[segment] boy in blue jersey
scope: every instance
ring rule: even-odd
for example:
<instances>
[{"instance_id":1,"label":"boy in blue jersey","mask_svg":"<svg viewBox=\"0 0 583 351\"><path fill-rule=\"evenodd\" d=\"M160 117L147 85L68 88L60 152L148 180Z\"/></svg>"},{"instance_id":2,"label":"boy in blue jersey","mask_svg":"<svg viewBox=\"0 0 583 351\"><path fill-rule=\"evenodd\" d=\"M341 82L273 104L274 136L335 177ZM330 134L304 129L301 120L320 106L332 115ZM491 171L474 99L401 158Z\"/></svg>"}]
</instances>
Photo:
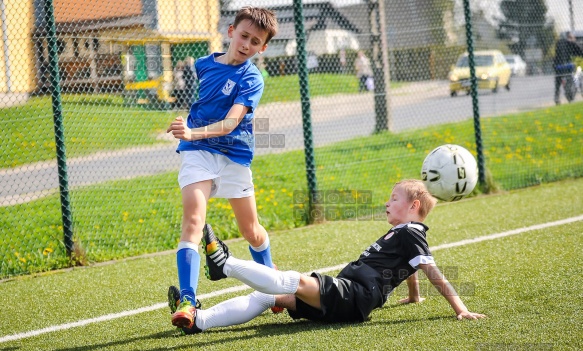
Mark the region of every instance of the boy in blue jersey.
<instances>
[{"instance_id":1,"label":"boy in blue jersey","mask_svg":"<svg viewBox=\"0 0 583 351\"><path fill-rule=\"evenodd\" d=\"M208 199L212 197L228 198L242 235L249 243L251 255L256 262L273 268L268 234L258 220L250 165L254 154L253 116L263 92L264 84L261 72L249 61L253 56L266 50L268 42L277 32L278 24L274 13L266 8L246 7L238 11L233 24L229 26L228 36L231 40L227 53L216 53L197 59L195 66L199 87L199 99L193 103L187 120L177 116L166 131L180 141L177 150L181 156L182 163L178 178L182 196L183 212L181 237L177 250L177 263L180 292L179 306L173 306L172 324L181 328L190 328L194 321L200 260L198 245L202 239Z\"/></svg>"},{"instance_id":2,"label":"boy in blue jersey","mask_svg":"<svg viewBox=\"0 0 583 351\"><path fill-rule=\"evenodd\" d=\"M403 304L420 302L424 300L420 295L417 271L421 269L453 309L457 319L480 319L487 316L469 311L454 289L437 267L426 240L426 233L429 229L423 222L437 201L427 190L422 181L410 179L396 183L389 199L385 204L387 220L393 227L362 252L358 259L346 265L336 277L326 275L315 272L308 276L295 271L274 271L251 261L240 260L232 256L227 246L216 237L207 223L203 243L210 280L219 280L229 277L237 279L257 290L251 294L230 299L205 310L195 310L195 323L188 330L189 334L199 333L211 328L229 326L244 323L258 316L265 310L274 306L285 307L293 319L301 318L327 323L358 323L368 320L372 311L383 306L394 289L403 282L407 282L409 297L398 301Z\"/></svg>"}]
</instances>

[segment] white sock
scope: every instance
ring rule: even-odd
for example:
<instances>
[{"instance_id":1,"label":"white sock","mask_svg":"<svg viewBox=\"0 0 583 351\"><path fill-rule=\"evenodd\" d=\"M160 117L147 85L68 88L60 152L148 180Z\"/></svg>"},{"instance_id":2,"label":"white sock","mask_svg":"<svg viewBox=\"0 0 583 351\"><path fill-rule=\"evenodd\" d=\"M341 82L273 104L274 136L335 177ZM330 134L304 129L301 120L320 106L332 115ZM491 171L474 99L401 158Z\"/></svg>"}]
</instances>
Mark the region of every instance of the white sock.
<instances>
[{"instance_id":1,"label":"white sock","mask_svg":"<svg viewBox=\"0 0 583 351\"><path fill-rule=\"evenodd\" d=\"M242 296L227 300L206 310L202 309L197 311L196 320L196 326L203 331L215 327L221 327L240 324L247 322L259 315L268 308L275 306L275 296L262 293L257 291L246 296Z\"/></svg>"},{"instance_id":2,"label":"white sock","mask_svg":"<svg viewBox=\"0 0 583 351\"><path fill-rule=\"evenodd\" d=\"M229 277L235 278L255 289L266 294L276 295L283 294L294 294L297 290L300 278L300 273L295 271L278 271L252 261L241 260L231 256L226 261L223 267L223 273Z\"/></svg>"},{"instance_id":3,"label":"white sock","mask_svg":"<svg viewBox=\"0 0 583 351\"><path fill-rule=\"evenodd\" d=\"M269 235L267 233L264 241L260 246L256 247L249 245L254 251L259 252L263 251L269 247L270 245Z\"/></svg>"}]
</instances>

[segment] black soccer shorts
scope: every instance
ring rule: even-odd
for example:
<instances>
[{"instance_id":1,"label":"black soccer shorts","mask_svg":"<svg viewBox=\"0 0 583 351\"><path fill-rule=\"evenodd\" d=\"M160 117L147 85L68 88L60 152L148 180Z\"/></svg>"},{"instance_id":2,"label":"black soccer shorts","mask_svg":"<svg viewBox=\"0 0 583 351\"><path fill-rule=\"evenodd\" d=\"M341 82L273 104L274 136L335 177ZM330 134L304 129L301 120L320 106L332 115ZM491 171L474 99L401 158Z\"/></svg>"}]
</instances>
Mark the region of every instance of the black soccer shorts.
<instances>
[{"instance_id":1,"label":"black soccer shorts","mask_svg":"<svg viewBox=\"0 0 583 351\"><path fill-rule=\"evenodd\" d=\"M296 297L296 311L288 311L289 315L294 319L299 319L304 318L309 320L326 322L331 323L362 322L368 319L369 314L374 308L378 307L379 299L382 305L382 293L375 287L368 289L356 282L343 278L337 278L312 272L311 276L319 279L321 310L314 308Z\"/></svg>"}]
</instances>

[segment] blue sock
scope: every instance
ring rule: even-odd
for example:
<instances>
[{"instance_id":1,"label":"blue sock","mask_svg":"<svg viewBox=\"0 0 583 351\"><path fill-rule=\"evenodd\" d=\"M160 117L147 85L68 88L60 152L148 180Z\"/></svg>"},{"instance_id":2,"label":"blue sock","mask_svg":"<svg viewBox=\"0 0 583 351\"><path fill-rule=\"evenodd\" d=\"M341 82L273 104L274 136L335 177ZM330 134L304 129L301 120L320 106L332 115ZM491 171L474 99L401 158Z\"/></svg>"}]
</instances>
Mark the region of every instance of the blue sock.
<instances>
[{"instance_id":1,"label":"blue sock","mask_svg":"<svg viewBox=\"0 0 583 351\"><path fill-rule=\"evenodd\" d=\"M249 250L254 261L260 264L273 268L274 266L271 256L269 237L267 235L264 243L260 246L256 248L249 245Z\"/></svg>"},{"instance_id":2,"label":"blue sock","mask_svg":"<svg viewBox=\"0 0 583 351\"><path fill-rule=\"evenodd\" d=\"M198 246L193 243L181 241L178 246L177 254L176 255L178 272L178 276L180 288L181 299L186 298L194 305L196 304L196 292L198 284L200 265L200 256L198 252Z\"/></svg>"}]
</instances>

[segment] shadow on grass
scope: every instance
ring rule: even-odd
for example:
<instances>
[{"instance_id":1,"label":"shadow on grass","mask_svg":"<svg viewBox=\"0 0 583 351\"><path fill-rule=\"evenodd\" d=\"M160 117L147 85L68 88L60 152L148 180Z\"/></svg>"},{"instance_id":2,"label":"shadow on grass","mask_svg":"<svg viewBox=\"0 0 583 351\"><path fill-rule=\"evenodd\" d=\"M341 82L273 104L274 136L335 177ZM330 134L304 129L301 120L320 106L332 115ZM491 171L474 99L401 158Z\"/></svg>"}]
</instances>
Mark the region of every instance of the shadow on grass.
<instances>
[{"instance_id":1,"label":"shadow on grass","mask_svg":"<svg viewBox=\"0 0 583 351\"><path fill-rule=\"evenodd\" d=\"M178 337L183 338L185 342L189 344L195 342L197 348L203 349L213 347L218 341L222 343L235 342L241 342L245 340L251 340L255 338L263 338L273 336L284 336L304 332L308 330L312 331L317 330L336 330L350 327L351 328L367 327L373 325L396 325L426 321L434 321L438 320L451 319L451 316L437 316L439 317L391 320L374 319L363 323L320 323L307 320L293 321L290 318L290 323L277 322L246 326L244 325L234 326L207 331L201 334L180 336L175 329L162 331L154 334L97 344L57 349L57 351L79 351L103 349L119 346L127 345L148 340L158 340L162 341ZM181 344L167 347L155 347L150 348L146 347L143 349L151 351L157 351L178 349L182 349L186 346L182 342ZM253 335L240 335L239 333L246 333L253 332ZM227 336L233 333L238 333L236 336ZM224 334L225 338L221 338L220 334ZM210 341L208 336L212 336Z\"/></svg>"}]
</instances>

